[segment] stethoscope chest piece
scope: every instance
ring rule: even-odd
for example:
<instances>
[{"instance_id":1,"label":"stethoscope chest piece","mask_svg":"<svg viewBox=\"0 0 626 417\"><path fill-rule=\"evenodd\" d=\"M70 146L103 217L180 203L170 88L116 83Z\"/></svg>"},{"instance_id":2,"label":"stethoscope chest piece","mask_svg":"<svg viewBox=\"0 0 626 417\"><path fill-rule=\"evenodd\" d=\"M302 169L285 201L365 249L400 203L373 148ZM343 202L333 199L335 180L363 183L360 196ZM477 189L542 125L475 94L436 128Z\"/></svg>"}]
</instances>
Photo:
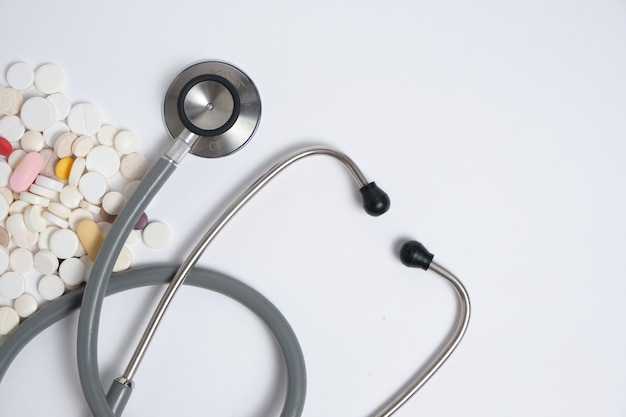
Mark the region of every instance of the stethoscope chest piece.
<instances>
[{"instance_id":1,"label":"stethoscope chest piece","mask_svg":"<svg viewBox=\"0 0 626 417\"><path fill-rule=\"evenodd\" d=\"M218 61L204 61L189 66L178 74L166 92L163 109L165 125L171 136L175 138L185 129L199 136L191 148L191 153L200 156L213 158L227 155L236 151L248 142L256 130L260 119L261 109L260 97L255 86L248 76L234 66Z\"/></svg>"}]
</instances>

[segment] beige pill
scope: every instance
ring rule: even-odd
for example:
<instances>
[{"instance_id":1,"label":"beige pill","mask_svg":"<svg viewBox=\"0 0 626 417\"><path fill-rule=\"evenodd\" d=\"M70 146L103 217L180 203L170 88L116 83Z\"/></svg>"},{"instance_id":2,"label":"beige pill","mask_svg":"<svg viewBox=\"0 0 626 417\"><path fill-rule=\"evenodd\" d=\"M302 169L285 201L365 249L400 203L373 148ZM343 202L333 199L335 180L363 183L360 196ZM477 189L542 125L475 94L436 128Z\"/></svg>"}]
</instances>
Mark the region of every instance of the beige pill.
<instances>
[{"instance_id":1,"label":"beige pill","mask_svg":"<svg viewBox=\"0 0 626 417\"><path fill-rule=\"evenodd\" d=\"M82 136L75 140L72 146L72 154L76 157L84 158L89 152L97 143L96 139L90 136Z\"/></svg>"},{"instance_id":2,"label":"beige pill","mask_svg":"<svg viewBox=\"0 0 626 417\"><path fill-rule=\"evenodd\" d=\"M6 248L8 247L10 239L9 240L9 235L7 231L4 227L0 227L0 245Z\"/></svg>"},{"instance_id":3,"label":"beige pill","mask_svg":"<svg viewBox=\"0 0 626 417\"><path fill-rule=\"evenodd\" d=\"M86 219L79 222L76 227L76 233L90 260L94 261L103 243L104 239L96 222L92 220Z\"/></svg>"},{"instance_id":4,"label":"beige pill","mask_svg":"<svg viewBox=\"0 0 626 417\"><path fill-rule=\"evenodd\" d=\"M138 153L134 152L124 156L121 161L120 166L120 171L122 175L126 178L130 180L142 179L146 173L148 166L146 158L142 155Z\"/></svg>"},{"instance_id":5,"label":"beige pill","mask_svg":"<svg viewBox=\"0 0 626 417\"><path fill-rule=\"evenodd\" d=\"M117 259L112 270L114 272L119 272L125 270L129 268L132 262L132 253L127 246L123 246Z\"/></svg>"},{"instance_id":6,"label":"beige pill","mask_svg":"<svg viewBox=\"0 0 626 417\"><path fill-rule=\"evenodd\" d=\"M0 87L0 115L15 115L19 112L24 101L22 94L18 91L12 88L6 87Z\"/></svg>"},{"instance_id":7,"label":"beige pill","mask_svg":"<svg viewBox=\"0 0 626 417\"><path fill-rule=\"evenodd\" d=\"M13 203L14 199L13 193L8 187L4 186L5 187L0 187L0 195L2 195L5 199L10 206Z\"/></svg>"},{"instance_id":8,"label":"beige pill","mask_svg":"<svg viewBox=\"0 0 626 417\"><path fill-rule=\"evenodd\" d=\"M59 159L53 150L49 148L45 148L39 152L42 157L44 161L40 174L47 177L54 178L56 177L55 170L56 164L58 163Z\"/></svg>"},{"instance_id":9,"label":"beige pill","mask_svg":"<svg viewBox=\"0 0 626 417\"><path fill-rule=\"evenodd\" d=\"M64 158L72 156L72 147L78 136L70 132L66 132L59 136L54 143L54 152L58 158Z\"/></svg>"}]
</instances>

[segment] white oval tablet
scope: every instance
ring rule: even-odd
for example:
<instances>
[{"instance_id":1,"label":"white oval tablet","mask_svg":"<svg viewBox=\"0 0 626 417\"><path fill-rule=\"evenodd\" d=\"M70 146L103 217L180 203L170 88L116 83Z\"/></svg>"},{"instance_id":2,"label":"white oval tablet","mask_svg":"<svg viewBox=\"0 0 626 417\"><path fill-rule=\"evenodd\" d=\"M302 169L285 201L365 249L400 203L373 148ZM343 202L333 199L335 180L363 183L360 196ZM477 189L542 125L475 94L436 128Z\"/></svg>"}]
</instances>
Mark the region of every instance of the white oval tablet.
<instances>
[{"instance_id":1,"label":"white oval tablet","mask_svg":"<svg viewBox=\"0 0 626 417\"><path fill-rule=\"evenodd\" d=\"M97 201L103 197L107 191L108 187L107 184L106 179L103 175L96 171L88 172L83 175L79 181L78 189L85 199L92 202Z\"/></svg>"},{"instance_id":2,"label":"white oval tablet","mask_svg":"<svg viewBox=\"0 0 626 417\"><path fill-rule=\"evenodd\" d=\"M20 140L20 144L23 150L27 152L38 152L43 149L45 142L42 133L35 131L29 130L24 133Z\"/></svg>"},{"instance_id":3,"label":"white oval tablet","mask_svg":"<svg viewBox=\"0 0 626 417\"><path fill-rule=\"evenodd\" d=\"M0 335L6 335L12 332L19 324L20 319L18 314L13 308L4 306L5 307L0 307Z\"/></svg>"},{"instance_id":4,"label":"white oval tablet","mask_svg":"<svg viewBox=\"0 0 626 417\"><path fill-rule=\"evenodd\" d=\"M8 70L6 75L7 83L13 88L19 90L25 90L31 87L34 81L35 77L33 69L27 64L22 62L18 62L10 66Z\"/></svg>"},{"instance_id":5,"label":"white oval tablet","mask_svg":"<svg viewBox=\"0 0 626 417\"><path fill-rule=\"evenodd\" d=\"M22 248L17 248L10 252L9 262L10 268L15 272L21 274L25 274L33 269L34 266L33 255L29 250Z\"/></svg>"},{"instance_id":6,"label":"white oval tablet","mask_svg":"<svg viewBox=\"0 0 626 417\"><path fill-rule=\"evenodd\" d=\"M9 209L9 213L10 215L17 214L23 214L25 210L29 205L29 204L21 200L16 200L10 205Z\"/></svg>"},{"instance_id":7,"label":"white oval tablet","mask_svg":"<svg viewBox=\"0 0 626 417\"><path fill-rule=\"evenodd\" d=\"M38 284L38 291L41 296L46 300L51 301L58 298L63 295L65 290L65 286L62 280L56 275L47 275L42 277Z\"/></svg>"},{"instance_id":8,"label":"white oval tablet","mask_svg":"<svg viewBox=\"0 0 626 417\"><path fill-rule=\"evenodd\" d=\"M35 269L44 275L48 275L54 273L58 269L59 263L58 259L50 250L42 249L37 252L33 257L33 264Z\"/></svg>"},{"instance_id":9,"label":"white oval tablet","mask_svg":"<svg viewBox=\"0 0 626 417\"><path fill-rule=\"evenodd\" d=\"M46 97L47 100L49 100L55 109L55 119L60 121L65 119L69 113L71 106L71 102L69 98L65 94L61 93L55 93Z\"/></svg>"},{"instance_id":10,"label":"white oval tablet","mask_svg":"<svg viewBox=\"0 0 626 417\"><path fill-rule=\"evenodd\" d=\"M5 116L0 119L0 136L5 138L11 142L17 142L21 138L25 131L25 128L20 118L14 115L8 115L10 116Z\"/></svg>"},{"instance_id":11,"label":"white oval tablet","mask_svg":"<svg viewBox=\"0 0 626 417\"><path fill-rule=\"evenodd\" d=\"M51 234L48 242L50 251L60 259L66 259L74 256L79 248L79 241L75 232L70 229L61 229Z\"/></svg>"},{"instance_id":12,"label":"white oval tablet","mask_svg":"<svg viewBox=\"0 0 626 417\"><path fill-rule=\"evenodd\" d=\"M35 75L34 82L36 88L44 94L52 94L58 92L62 89L64 82L64 75L60 68L53 64L44 64L37 68L34 75Z\"/></svg>"},{"instance_id":13,"label":"white oval tablet","mask_svg":"<svg viewBox=\"0 0 626 417\"><path fill-rule=\"evenodd\" d=\"M67 117L67 123L71 130L78 135L93 135L97 133L102 124L102 117L97 107L88 103L82 103L73 107L70 111Z\"/></svg>"},{"instance_id":14,"label":"white oval tablet","mask_svg":"<svg viewBox=\"0 0 626 417\"><path fill-rule=\"evenodd\" d=\"M8 298L12 300L15 299L24 293L25 287L25 281L22 275L18 273L13 271L3 273L0 277L0 295L4 297Z\"/></svg>"},{"instance_id":15,"label":"white oval tablet","mask_svg":"<svg viewBox=\"0 0 626 417\"><path fill-rule=\"evenodd\" d=\"M55 119L55 109L49 101L42 97L32 97L24 102L20 114L23 125L28 129L42 132L48 128Z\"/></svg>"},{"instance_id":16,"label":"white oval tablet","mask_svg":"<svg viewBox=\"0 0 626 417\"><path fill-rule=\"evenodd\" d=\"M143 234L142 234L144 242L146 245L154 249L162 249L170 242L171 238L171 233L169 227L165 224L161 222L157 221L153 221L146 226L143 230Z\"/></svg>"},{"instance_id":17,"label":"white oval tablet","mask_svg":"<svg viewBox=\"0 0 626 417\"><path fill-rule=\"evenodd\" d=\"M78 285L84 281L85 271L85 265L80 259L76 258L68 258L61 262L59 269L59 276L65 284L70 285Z\"/></svg>"},{"instance_id":18,"label":"white oval tablet","mask_svg":"<svg viewBox=\"0 0 626 417\"><path fill-rule=\"evenodd\" d=\"M34 296L30 294L25 293L18 297L14 302L14 308L16 312L20 317L24 318L28 317L38 310L38 303Z\"/></svg>"},{"instance_id":19,"label":"white oval tablet","mask_svg":"<svg viewBox=\"0 0 626 417\"><path fill-rule=\"evenodd\" d=\"M120 159L116 150L108 146L101 145L93 148L87 155L85 159L86 163L86 167L88 171L94 171L100 173L106 178L111 178L119 171L120 165Z\"/></svg>"}]
</instances>

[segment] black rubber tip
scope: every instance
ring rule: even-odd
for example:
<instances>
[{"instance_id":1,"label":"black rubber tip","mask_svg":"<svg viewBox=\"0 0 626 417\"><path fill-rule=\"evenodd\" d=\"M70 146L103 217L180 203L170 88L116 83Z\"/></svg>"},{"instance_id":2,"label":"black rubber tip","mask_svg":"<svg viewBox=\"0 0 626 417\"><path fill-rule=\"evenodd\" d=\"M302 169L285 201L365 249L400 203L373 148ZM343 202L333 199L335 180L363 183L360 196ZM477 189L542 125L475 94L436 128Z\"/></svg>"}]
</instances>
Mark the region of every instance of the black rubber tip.
<instances>
[{"instance_id":1,"label":"black rubber tip","mask_svg":"<svg viewBox=\"0 0 626 417\"><path fill-rule=\"evenodd\" d=\"M390 204L390 200L387 194L377 186L375 182L371 182L360 189L363 201L363 207L368 214L372 216L380 216L389 210Z\"/></svg>"},{"instance_id":2,"label":"black rubber tip","mask_svg":"<svg viewBox=\"0 0 626 417\"><path fill-rule=\"evenodd\" d=\"M409 241L402 245L400 252L400 257L403 264L409 267L416 267L427 271L434 256L434 255L427 250L420 242L414 241Z\"/></svg>"}]
</instances>

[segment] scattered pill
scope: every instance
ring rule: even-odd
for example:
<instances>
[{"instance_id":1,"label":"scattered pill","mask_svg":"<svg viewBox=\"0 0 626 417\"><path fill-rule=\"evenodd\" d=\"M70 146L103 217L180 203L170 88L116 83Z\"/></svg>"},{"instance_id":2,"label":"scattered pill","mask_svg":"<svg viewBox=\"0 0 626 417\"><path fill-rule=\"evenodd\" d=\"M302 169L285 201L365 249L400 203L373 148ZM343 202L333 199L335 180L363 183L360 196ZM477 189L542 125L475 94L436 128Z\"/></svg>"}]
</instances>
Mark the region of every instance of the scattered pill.
<instances>
[{"instance_id":1,"label":"scattered pill","mask_svg":"<svg viewBox=\"0 0 626 417\"><path fill-rule=\"evenodd\" d=\"M27 249L31 249L35 245L36 245L38 241L39 233L27 231L25 234L12 236L13 243L18 247Z\"/></svg>"},{"instance_id":2,"label":"scattered pill","mask_svg":"<svg viewBox=\"0 0 626 417\"><path fill-rule=\"evenodd\" d=\"M0 135L1 136L12 142L17 142L25 132L25 128L20 118L14 115L10 115L0 118Z\"/></svg>"},{"instance_id":3,"label":"scattered pill","mask_svg":"<svg viewBox=\"0 0 626 417\"><path fill-rule=\"evenodd\" d=\"M0 246L6 248L8 247L10 240L9 234L5 228L0 226Z\"/></svg>"},{"instance_id":4,"label":"scattered pill","mask_svg":"<svg viewBox=\"0 0 626 417\"><path fill-rule=\"evenodd\" d=\"M145 244L150 247L154 249L161 249L165 247L169 242L171 238L171 233L169 227L164 223L157 221L153 221L146 226L143 230L143 239Z\"/></svg>"},{"instance_id":5,"label":"scattered pill","mask_svg":"<svg viewBox=\"0 0 626 417\"><path fill-rule=\"evenodd\" d=\"M82 200L79 205L80 207L89 211L95 215L101 213L101 209L98 205L90 203L86 200Z\"/></svg>"},{"instance_id":6,"label":"scattered pill","mask_svg":"<svg viewBox=\"0 0 626 417\"><path fill-rule=\"evenodd\" d=\"M49 248L55 256L60 259L66 259L74 256L79 248L79 241L75 232L69 229L61 229L52 233L49 238Z\"/></svg>"},{"instance_id":7,"label":"scattered pill","mask_svg":"<svg viewBox=\"0 0 626 417\"><path fill-rule=\"evenodd\" d=\"M13 147L9 141L5 138L0 136L0 155L2 155L6 156L10 155L13 150Z\"/></svg>"},{"instance_id":8,"label":"scattered pill","mask_svg":"<svg viewBox=\"0 0 626 417\"><path fill-rule=\"evenodd\" d=\"M20 114L21 120L24 126L28 129L42 132L50 126L55 119L55 110L52 104L47 100L45 98L36 96L26 100L22 106Z\"/></svg>"},{"instance_id":9,"label":"scattered pill","mask_svg":"<svg viewBox=\"0 0 626 417\"><path fill-rule=\"evenodd\" d=\"M10 253L8 249L4 246L0 246L0 274L1 274L7 271L9 267Z\"/></svg>"},{"instance_id":10,"label":"scattered pill","mask_svg":"<svg viewBox=\"0 0 626 417\"><path fill-rule=\"evenodd\" d=\"M33 84L35 77L33 69L27 64L22 62L17 62L9 67L6 75L7 83L13 88L19 90L25 90L31 87Z\"/></svg>"},{"instance_id":11,"label":"scattered pill","mask_svg":"<svg viewBox=\"0 0 626 417\"><path fill-rule=\"evenodd\" d=\"M18 164L13 171L9 181L9 186L13 191L20 192L27 190L30 186L34 182L42 167L44 162L42 156L37 152L29 152Z\"/></svg>"},{"instance_id":12,"label":"scattered pill","mask_svg":"<svg viewBox=\"0 0 626 417\"><path fill-rule=\"evenodd\" d=\"M13 171L11 167L7 162L0 160L0 186L7 186L8 184Z\"/></svg>"},{"instance_id":13,"label":"scattered pill","mask_svg":"<svg viewBox=\"0 0 626 417\"><path fill-rule=\"evenodd\" d=\"M11 333L19 324L20 319L18 313L14 309L10 307L5 306L0 308L0 335L7 335Z\"/></svg>"},{"instance_id":14,"label":"scattered pill","mask_svg":"<svg viewBox=\"0 0 626 417\"><path fill-rule=\"evenodd\" d=\"M23 215L25 224L29 231L38 233L44 231L47 227L46 221L43 216L43 208L37 205L33 205L26 208Z\"/></svg>"},{"instance_id":15,"label":"scattered pill","mask_svg":"<svg viewBox=\"0 0 626 417\"><path fill-rule=\"evenodd\" d=\"M41 278L38 284L38 291L41 296L46 300L51 301L58 298L64 294L65 288L64 284L60 277L56 275L50 274L52 275L47 275Z\"/></svg>"},{"instance_id":16,"label":"scattered pill","mask_svg":"<svg viewBox=\"0 0 626 417\"><path fill-rule=\"evenodd\" d=\"M55 174L58 178L63 179L68 179L70 174L73 161L73 157L64 157L60 158L55 167Z\"/></svg>"},{"instance_id":17,"label":"scattered pill","mask_svg":"<svg viewBox=\"0 0 626 417\"><path fill-rule=\"evenodd\" d=\"M26 234L28 231L24 222L23 214L12 214L8 216L5 222L6 231L7 230L11 236L16 236Z\"/></svg>"},{"instance_id":18,"label":"scattered pill","mask_svg":"<svg viewBox=\"0 0 626 417\"><path fill-rule=\"evenodd\" d=\"M84 173L86 165L85 159L81 157L76 157L72 165L68 179L68 184L72 186L78 186L80 179Z\"/></svg>"},{"instance_id":19,"label":"scattered pill","mask_svg":"<svg viewBox=\"0 0 626 417\"><path fill-rule=\"evenodd\" d=\"M78 136L71 132L65 132L58 137L54 142L54 149L55 153L60 159L73 156L72 147Z\"/></svg>"},{"instance_id":20,"label":"scattered pill","mask_svg":"<svg viewBox=\"0 0 626 417\"><path fill-rule=\"evenodd\" d=\"M96 136L98 140L102 145L113 146L114 144L114 139L117 134L117 129L112 126L108 125L104 125L99 128Z\"/></svg>"},{"instance_id":21,"label":"scattered pill","mask_svg":"<svg viewBox=\"0 0 626 417\"><path fill-rule=\"evenodd\" d=\"M51 202L48 207L47 210L51 213L59 217L64 219L68 219L70 217L72 210L67 207L61 203L57 202Z\"/></svg>"},{"instance_id":22,"label":"scattered pill","mask_svg":"<svg viewBox=\"0 0 626 417\"><path fill-rule=\"evenodd\" d=\"M46 220L59 228L64 229L69 227L69 223L68 220L66 220L48 211L47 211L43 213L43 218Z\"/></svg>"},{"instance_id":23,"label":"scattered pill","mask_svg":"<svg viewBox=\"0 0 626 417\"><path fill-rule=\"evenodd\" d=\"M64 134L69 132L69 127L63 121L54 120L50 125L50 126L43 131L42 134L45 143L49 146L54 147L58 139Z\"/></svg>"},{"instance_id":24,"label":"scattered pill","mask_svg":"<svg viewBox=\"0 0 626 417\"><path fill-rule=\"evenodd\" d=\"M126 178L130 180L134 180L141 179L145 176L148 168L148 164L146 158L142 155L138 153L134 152L123 157L120 164L120 171L122 175Z\"/></svg>"},{"instance_id":25,"label":"scattered pill","mask_svg":"<svg viewBox=\"0 0 626 417\"><path fill-rule=\"evenodd\" d=\"M125 242L125 245L132 245L130 246L137 244L141 239L140 232L136 230L131 230Z\"/></svg>"},{"instance_id":26,"label":"scattered pill","mask_svg":"<svg viewBox=\"0 0 626 417\"><path fill-rule=\"evenodd\" d=\"M33 313L37 311L38 307L37 301L35 297L30 294L26 293L19 296L14 302L13 307L17 314L22 318L26 318L33 314Z\"/></svg>"},{"instance_id":27,"label":"scattered pill","mask_svg":"<svg viewBox=\"0 0 626 417\"><path fill-rule=\"evenodd\" d=\"M117 151L124 155L132 153L136 151L137 147L137 137L133 132L129 131L121 131L115 136L114 141L114 146Z\"/></svg>"},{"instance_id":28,"label":"scattered pill","mask_svg":"<svg viewBox=\"0 0 626 417\"><path fill-rule=\"evenodd\" d=\"M47 198L51 200L56 200L58 197L58 192L54 190L41 186L37 184L32 184L29 188L29 192Z\"/></svg>"},{"instance_id":29,"label":"scattered pill","mask_svg":"<svg viewBox=\"0 0 626 417\"><path fill-rule=\"evenodd\" d=\"M24 278L20 273L13 271L9 271L0 275L0 295L7 298L13 300L23 294L25 290L25 282Z\"/></svg>"},{"instance_id":30,"label":"scattered pill","mask_svg":"<svg viewBox=\"0 0 626 417\"><path fill-rule=\"evenodd\" d=\"M51 234L58 230L60 230L60 228L55 226L49 226L45 231L40 233L38 239L38 246L40 250L49 250L49 238Z\"/></svg>"},{"instance_id":31,"label":"scattered pill","mask_svg":"<svg viewBox=\"0 0 626 417\"><path fill-rule=\"evenodd\" d=\"M7 157L7 162L12 169L14 170L18 165L24 158L24 157L29 153L21 149L16 149Z\"/></svg>"},{"instance_id":32,"label":"scattered pill","mask_svg":"<svg viewBox=\"0 0 626 417\"><path fill-rule=\"evenodd\" d=\"M37 205L39 206L46 207L50 204L50 199L36 195L32 193L24 191L19 194L19 199L33 205Z\"/></svg>"},{"instance_id":33,"label":"scattered pill","mask_svg":"<svg viewBox=\"0 0 626 417\"><path fill-rule=\"evenodd\" d=\"M55 168L57 163L59 159L55 154L53 149L45 148L39 152L43 159L44 163L42 168L40 174L47 177L53 177L55 174Z\"/></svg>"},{"instance_id":34,"label":"scattered pill","mask_svg":"<svg viewBox=\"0 0 626 417\"><path fill-rule=\"evenodd\" d=\"M38 152L42 150L45 144L43 136L41 132L29 130L24 133L20 140L20 144L23 150L27 152Z\"/></svg>"},{"instance_id":35,"label":"scattered pill","mask_svg":"<svg viewBox=\"0 0 626 417\"><path fill-rule=\"evenodd\" d=\"M56 180L52 178L41 175L38 175L36 178L34 183L43 187L50 189L54 191L59 192L63 189L64 185L61 181Z\"/></svg>"},{"instance_id":36,"label":"scattered pill","mask_svg":"<svg viewBox=\"0 0 626 417\"><path fill-rule=\"evenodd\" d=\"M88 154L85 159L86 161L86 167L88 171L94 171L100 173L106 178L111 178L119 171L120 165L120 159L117 152L111 147L103 145L100 145L93 148Z\"/></svg>"},{"instance_id":37,"label":"scattered pill","mask_svg":"<svg viewBox=\"0 0 626 417\"><path fill-rule=\"evenodd\" d=\"M59 276L65 284L73 286L80 284L84 281L85 270L85 266L81 260L77 258L69 258L62 261L59 266Z\"/></svg>"},{"instance_id":38,"label":"scattered pill","mask_svg":"<svg viewBox=\"0 0 626 417\"><path fill-rule=\"evenodd\" d=\"M64 77L63 73L59 67L53 64L44 64L37 68L34 75L34 83L36 88L44 94L52 94L58 92L62 89L64 82Z\"/></svg>"},{"instance_id":39,"label":"scattered pill","mask_svg":"<svg viewBox=\"0 0 626 417\"><path fill-rule=\"evenodd\" d=\"M148 223L148 218L145 212L143 213L142 213L137 222L133 228L135 230L143 230L146 226Z\"/></svg>"},{"instance_id":40,"label":"scattered pill","mask_svg":"<svg viewBox=\"0 0 626 417\"><path fill-rule=\"evenodd\" d=\"M21 109L24 100L22 94L17 90L13 88L0 87L0 115L16 115Z\"/></svg>"},{"instance_id":41,"label":"scattered pill","mask_svg":"<svg viewBox=\"0 0 626 417\"><path fill-rule=\"evenodd\" d=\"M8 204L10 205L14 200L13 193L8 187L4 186L0 186L0 195L2 195L7 203Z\"/></svg>"},{"instance_id":42,"label":"scattered pill","mask_svg":"<svg viewBox=\"0 0 626 417\"><path fill-rule=\"evenodd\" d=\"M106 178L98 172L92 171L93 172L88 172L81 177L78 188L80 192L87 201L92 202L98 202L105 194L108 188Z\"/></svg>"},{"instance_id":43,"label":"scattered pill","mask_svg":"<svg viewBox=\"0 0 626 417\"><path fill-rule=\"evenodd\" d=\"M103 234L100 229L97 223L92 220L87 219L79 222L76 228L76 233L81 243L85 249L89 258L94 261L104 240Z\"/></svg>"},{"instance_id":44,"label":"scattered pill","mask_svg":"<svg viewBox=\"0 0 626 417\"><path fill-rule=\"evenodd\" d=\"M71 151L74 156L83 158L96 146L97 142L92 136L81 136L73 143Z\"/></svg>"},{"instance_id":45,"label":"scattered pill","mask_svg":"<svg viewBox=\"0 0 626 417\"><path fill-rule=\"evenodd\" d=\"M67 123L70 128L70 130L78 135L93 135L97 133L102 124L102 117L97 107L88 103L82 103L73 107L70 111L67 117Z\"/></svg>"},{"instance_id":46,"label":"scattered pill","mask_svg":"<svg viewBox=\"0 0 626 417\"><path fill-rule=\"evenodd\" d=\"M59 195L60 202L68 208L73 209L79 207L80 203L83 198L82 194L79 192L78 188L74 186L68 185L63 188Z\"/></svg>"},{"instance_id":47,"label":"scattered pill","mask_svg":"<svg viewBox=\"0 0 626 417\"><path fill-rule=\"evenodd\" d=\"M114 215L118 215L125 204L126 200L122 193L116 191L112 191L105 194L102 200L102 209L108 213ZM8 212L8 206L7 209Z\"/></svg>"},{"instance_id":48,"label":"scattered pill","mask_svg":"<svg viewBox=\"0 0 626 417\"><path fill-rule=\"evenodd\" d=\"M9 215L16 214L23 214L25 210L29 205L28 203L21 200L15 200L9 207Z\"/></svg>"},{"instance_id":49,"label":"scattered pill","mask_svg":"<svg viewBox=\"0 0 626 417\"><path fill-rule=\"evenodd\" d=\"M104 238L107 236L112 226L112 223L104 221L101 221L97 223L98 227L100 230Z\"/></svg>"},{"instance_id":50,"label":"scattered pill","mask_svg":"<svg viewBox=\"0 0 626 417\"><path fill-rule=\"evenodd\" d=\"M9 261L9 265L12 271L20 274L24 274L32 270L34 266L33 259L33 254L29 250L22 248L17 248L10 252Z\"/></svg>"},{"instance_id":51,"label":"scattered pill","mask_svg":"<svg viewBox=\"0 0 626 417\"><path fill-rule=\"evenodd\" d=\"M127 246L123 246L117 259L113 267L112 272L119 272L128 269L132 263L132 253Z\"/></svg>"},{"instance_id":52,"label":"scattered pill","mask_svg":"<svg viewBox=\"0 0 626 417\"><path fill-rule=\"evenodd\" d=\"M69 225L72 230L76 230L77 226L81 221L86 220L93 220L94 218L93 213L86 209L82 208L77 209L73 210L69 217Z\"/></svg>"},{"instance_id":53,"label":"scattered pill","mask_svg":"<svg viewBox=\"0 0 626 417\"><path fill-rule=\"evenodd\" d=\"M49 250L45 249L40 249L33 257L33 265L35 269L39 272L44 275L48 275L53 273L57 270L59 265L59 261L57 257Z\"/></svg>"},{"instance_id":54,"label":"scattered pill","mask_svg":"<svg viewBox=\"0 0 626 417\"><path fill-rule=\"evenodd\" d=\"M124 195L127 200L132 196L140 184L141 181L137 180L132 180L124 187L123 192Z\"/></svg>"},{"instance_id":55,"label":"scattered pill","mask_svg":"<svg viewBox=\"0 0 626 417\"><path fill-rule=\"evenodd\" d=\"M61 93L55 93L46 97L47 100L49 100L55 109L55 120L64 120L67 116L71 108L71 102L69 98L65 94Z\"/></svg>"}]
</instances>

